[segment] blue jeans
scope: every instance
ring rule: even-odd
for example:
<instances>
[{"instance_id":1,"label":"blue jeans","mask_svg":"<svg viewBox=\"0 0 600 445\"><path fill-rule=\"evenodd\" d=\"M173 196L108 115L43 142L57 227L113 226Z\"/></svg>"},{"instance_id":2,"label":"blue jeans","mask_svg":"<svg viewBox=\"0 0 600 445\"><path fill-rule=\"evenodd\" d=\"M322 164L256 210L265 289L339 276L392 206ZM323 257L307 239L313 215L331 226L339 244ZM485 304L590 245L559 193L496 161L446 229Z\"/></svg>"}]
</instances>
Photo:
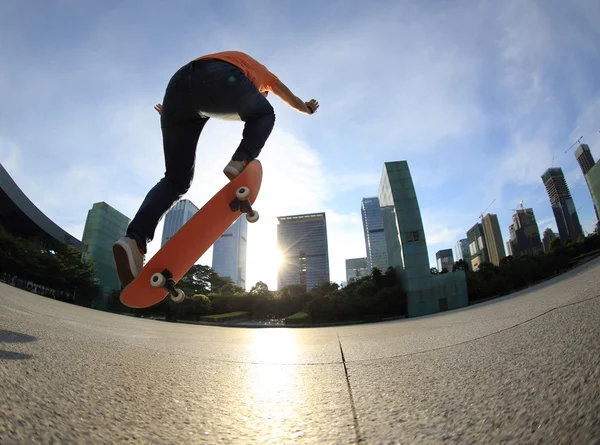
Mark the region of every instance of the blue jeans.
<instances>
[{"instance_id":1,"label":"blue jeans","mask_svg":"<svg viewBox=\"0 0 600 445\"><path fill-rule=\"evenodd\" d=\"M165 213L188 191L194 176L196 148L202 129L210 117L229 120L241 120L245 122L242 141L231 159L238 161L251 161L258 156L273 128L275 120L274 110L267 99L261 94L250 80L235 66L219 60L203 60L189 63L176 72L168 84L162 105L161 124L166 170L164 176L148 193L137 213L127 229L127 236L135 239L139 247L145 252L147 243L153 239L156 226Z\"/></svg>"}]
</instances>

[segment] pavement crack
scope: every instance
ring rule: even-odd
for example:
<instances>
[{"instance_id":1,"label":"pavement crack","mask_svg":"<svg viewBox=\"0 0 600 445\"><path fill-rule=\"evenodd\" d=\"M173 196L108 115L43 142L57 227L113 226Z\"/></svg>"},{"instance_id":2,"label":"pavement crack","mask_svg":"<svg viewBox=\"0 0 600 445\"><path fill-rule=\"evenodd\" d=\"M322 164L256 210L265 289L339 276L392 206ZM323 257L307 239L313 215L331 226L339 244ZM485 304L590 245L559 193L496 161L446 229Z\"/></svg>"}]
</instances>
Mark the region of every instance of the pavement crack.
<instances>
[{"instance_id":1,"label":"pavement crack","mask_svg":"<svg viewBox=\"0 0 600 445\"><path fill-rule=\"evenodd\" d=\"M364 443L361 435L360 430L357 413L352 390L351 385L349 380L349 376L345 358L343 348L338 334L338 342L340 349L341 356L344 369L349 396L353 418L356 437L357 439L357 443Z\"/></svg>"},{"instance_id":2,"label":"pavement crack","mask_svg":"<svg viewBox=\"0 0 600 445\"><path fill-rule=\"evenodd\" d=\"M352 363L360 363L380 361L394 358L405 357L424 354L437 351L451 348L469 343L475 342L516 328L529 323L550 313L558 310L588 302L596 299L600 299L600 295L595 296L562 305L549 309L531 318L522 321L507 327L487 334L482 336L466 340L460 342L429 349L401 354L394 355L383 357L352 360ZM344 359L344 367L346 363Z\"/></svg>"}]
</instances>

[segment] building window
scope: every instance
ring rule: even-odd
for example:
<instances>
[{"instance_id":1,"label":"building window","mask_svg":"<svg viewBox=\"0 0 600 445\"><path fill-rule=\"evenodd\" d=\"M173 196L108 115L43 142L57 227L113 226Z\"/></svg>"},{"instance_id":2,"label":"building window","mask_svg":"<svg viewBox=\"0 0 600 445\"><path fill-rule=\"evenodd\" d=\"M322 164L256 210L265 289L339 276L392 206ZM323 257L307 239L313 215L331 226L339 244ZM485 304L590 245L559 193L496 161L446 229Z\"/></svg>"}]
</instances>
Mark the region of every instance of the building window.
<instances>
[{"instance_id":1,"label":"building window","mask_svg":"<svg viewBox=\"0 0 600 445\"><path fill-rule=\"evenodd\" d=\"M419 232L417 231L412 231L408 233L408 242L415 242L419 241Z\"/></svg>"}]
</instances>

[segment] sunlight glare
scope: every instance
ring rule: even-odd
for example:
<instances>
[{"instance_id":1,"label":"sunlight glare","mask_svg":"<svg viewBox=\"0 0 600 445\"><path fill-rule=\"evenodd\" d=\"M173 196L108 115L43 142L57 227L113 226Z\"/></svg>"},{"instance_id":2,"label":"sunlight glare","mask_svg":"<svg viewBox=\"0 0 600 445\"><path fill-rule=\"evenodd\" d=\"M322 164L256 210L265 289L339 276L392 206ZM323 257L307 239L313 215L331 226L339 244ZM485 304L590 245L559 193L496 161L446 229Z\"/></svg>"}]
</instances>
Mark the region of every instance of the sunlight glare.
<instances>
[{"instance_id":1,"label":"sunlight glare","mask_svg":"<svg viewBox=\"0 0 600 445\"><path fill-rule=\"evenodd\" d=\"M268 431L272 439L277 439L278 444L291 439L287 425L295 425L294 437L302 436L305 431L297 426L302 424L298 418L299 407L304 403L301 377L297 373L297 366L299 349L296 342L297 338L296 333L290 329L257 329L252 332L252 342L249 347L250 371L247 376L247 384L250 390L245 392L248 404L253 407L254 418L250 420L256 429Z\"/></svg>"}]
</instances>

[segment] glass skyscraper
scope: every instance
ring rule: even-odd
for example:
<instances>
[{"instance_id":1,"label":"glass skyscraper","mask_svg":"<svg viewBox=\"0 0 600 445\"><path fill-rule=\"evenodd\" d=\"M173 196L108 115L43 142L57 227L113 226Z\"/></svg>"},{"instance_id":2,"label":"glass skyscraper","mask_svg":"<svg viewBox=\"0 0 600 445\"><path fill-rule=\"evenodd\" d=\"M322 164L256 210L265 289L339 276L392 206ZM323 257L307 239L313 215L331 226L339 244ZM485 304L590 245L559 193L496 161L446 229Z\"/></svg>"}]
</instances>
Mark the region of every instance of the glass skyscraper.
<instances>
[{"instance_id":1,"label":"glass skyscraper","mask_svg":"<svg viewBox=\"0 0 600 445\"><path fill-rule=\"evenodd\" d=\"M346 271L346 281L349 285L353 281L357 280L365 276L369 275L367 267L367 258L356 258L354 259L345 259Z\"/></svg>"},{"instance_id":2,"label":"glass skyscraper","mask_svg":"<svg viewBox=\"0 0 600 445\"><path fill-rule=\"evenodd\" d=\"M385 162L378 193L382 214L387 247L389 264L394 268L407 294L407 315L411 317L428 314L468 305L465 271L436 275L431 274L426 241L419 206L411 175L406 160L396 162Z\"/></svg>"},{"instance_id":3,"label":"glass skyscraper","mask_svg":"<svg viewBox=\"0 0 600 445\"><path fill-rule=\"evenodd\" d=\"M198 209L190 200L184 199L176 203L166 214L163 229L161 247L193 216L198 210Z\"/></svg>"},{"instance_id":4,"label":"glass skyscraper","mask_svg":"<svg viewBox=\"0 0 600 445\"><path fill-rule=\"evenodd\" d=\"M121 285L116 270L112 249L112 245L125 234L131 220L104 202L93 203L93 207L88 212L84 228L82 240L83 246L82 253L82 257L94 261L96 268L96 278L102 293L105 296L116 290L121 291Z\"/></svg>"},{"instance_id":5,"label":"glass skyscraper","mask_svg":"<svg viewBox=\"0 0 600 445\"><path fill-rule=\"evenodd\" d=\"M550 200L560 236L562 242L565 243L569 240L575 242L583 232L573 200L561 168L549 168L541 177L545 185Z\"/></svg>"},{"instance_id":6,"label":"glass skyscraper","mask_svg":"<svg viewBox=\"0 0 600 445\"><path fill-rule=\"evenodd\" d=\"M370 274L375 266L377 268L384 273L389 265L388 260L386 243L383 223L379 201L378 197L363 198L361 205L361 211L366 250L367 268Z\"/></svg>"},{"instance_id":7,"label":"glass skyscraper","mask_svg":"<svg viewBox=\"0 0 600 445\"><path fill-rule=\"evenodd\" d=\"M600 162L594 165L586 174L586 180L596 209L600 208Z\"/></svg>"},{"instance_id":8,"label":"glass skyscraper","mask_svg":"<svg viewBox=\"0 0 600 445\"><path fill-rule=\"evenodd\" d=\"M598 207L595 200L590 183L587 178L587 176L590 171L595 165L595 161L587 144L581 144L576 150L574 154L586 179L590 193L594 202L594 208L596 219L597 221L599 218L598 211Z\"/></svg>"},{"instance_id":9,"label":"glass skyscraper","mask_svg":"<svg viewBox=\"0 0 600 445\"><path fill-rule=\"evenodd\" d=\"M228 228L214 244L213 249L212 269L222 277L229 277L235 285L245 289L246 287L246 264L247 242L247 231L248 223L244 214Z\"/></svg>"},{"instance_id":10,"label":"glass skyscraper","mask_svg":"<svg viewBox=\"0 0 600 445\"><path fill-rule=\"evenodd\" d=\"M327 235L326 220L325 213L308 214L278 217L277 236L278 251L282 254L283 261L278 271L278 289L291 284L299 284L304 285L307 291L319 285L330 281Z\"/></svg>"},{"instance_id":11,"label":"glass skyscraper","mask_svg":"<svg viewBox=\"0 0 600 445\"><path fill-rule=\"evenodd\" d=\"M469 247L467 237L458 241L455 245L454 249L454 253L455 261L463 260L470 265L471 259L469 251Z\"/></svg>"}]
</instances>

